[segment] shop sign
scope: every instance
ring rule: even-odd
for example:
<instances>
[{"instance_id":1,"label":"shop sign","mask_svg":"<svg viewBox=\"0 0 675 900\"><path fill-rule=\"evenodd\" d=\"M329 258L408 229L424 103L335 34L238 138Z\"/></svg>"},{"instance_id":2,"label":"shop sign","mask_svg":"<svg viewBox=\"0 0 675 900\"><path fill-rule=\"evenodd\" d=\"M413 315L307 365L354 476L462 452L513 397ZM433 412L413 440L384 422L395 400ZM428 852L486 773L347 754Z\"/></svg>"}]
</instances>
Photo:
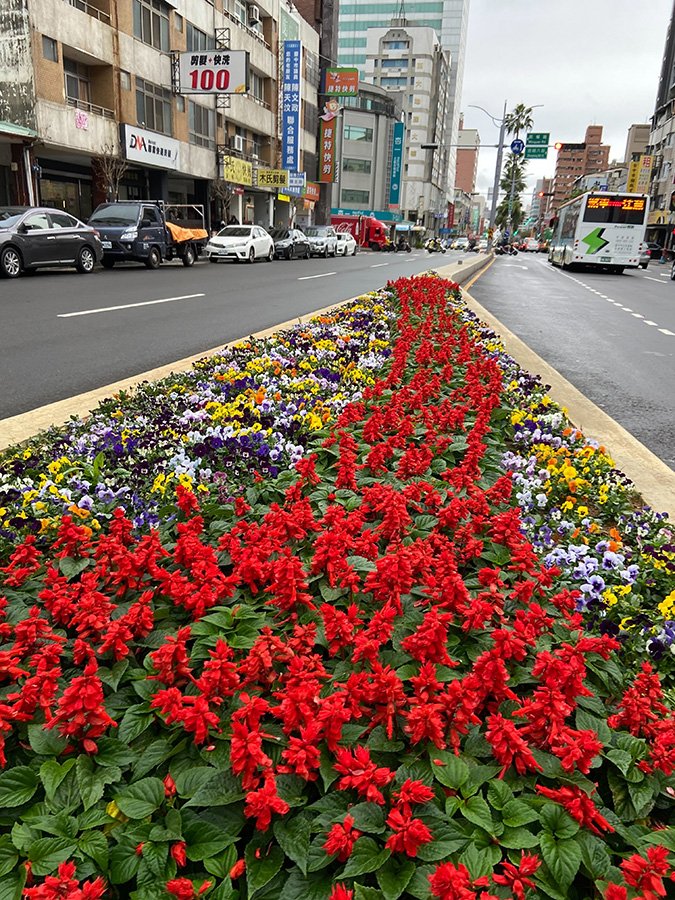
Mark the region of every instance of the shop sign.
<instances>
[{"instance_id":1,"label":"shop sign","mask_svg":"<svg viewBox=\"0 0 675 900\"><path fill-rule=\"evenodd\" d=\"M137 127L124 124L122 128L123 143L125 148L125 155L128 160L146 165L168 169L179 170L179 142L169 137Z\"/></svg>"},{"instance_id":2,"label":"shop sign","mask_svg":"<svg viewBox=\"0 0 675 900\"><path fill-rule=\"evenodd\" d=\"M650 182L653 157L649 155L641 155L638 160L631 162L629 166L629 173L627 183L627 193L648 193Z\"/></svg>"},{"instance_id":3,"label":"shop sign","mask_svg":"<svg viewBox=\"0 0 675 900\"><path fill-rule=\"evenodd\" d=\"M180 94L243 94L248 92L249 80L249 55L247 51L226 51L210 51L202 53L188 52L179 52Z\"/></svg>"},{"instance_id":4,"label":"shop sign","mask_svg":"<svg viewBox=\"0 0 675 900\"><path fill-rule=\"evenodd\" d=\"M236 184L251 186L253 182L253 168L251 163L236 157L225 156L222 158L223 172L223 180Z\"/></svg>"},{"instance_id":5,"label":"shop sign","mask_svg":"<svg viewBox=\"0 0 675 900\"><path fill-rule=\"evenodd\" d=\"M306 173L292 172L288 172L288 184L286 189L286 193L296 196L302 196L305 190L306 184Z\"/></svg>"},{"instance_id":6,"label":"shop sign","mask_svg":"<svg viewBox=\"0 0 675 900\"><path fill-rule=\"evenodd\" d=\"M400 209L401 177L403 152L404 130L404 122L396 122L394 125L391 170L389 192L389 209Z\"/></svg>"},{"instance_id":7,"label":"shop sign","mask_svg":"<svg viewBox=\"0 0 675 900\"><path fill-rule=\"evenodd\" d=\"M282 71L282 167L291 171L299 171L301 89L301 75L302 45L300 40L287 40L283 42Z\"/></svg>"},{"instance_id":8,"label":"shop sign","mask_svg":"<svg viewBox=\"0 0 675 900\"><path fill-rule=\"evenodd\" d=\"M315 183L310 182L306 184L305 193L305 198L310 201L314 202L318 202L320 198L320 186Z\"/></svg>"},{"instance_id":9,"label":"shop sign","mask_svg":"<svg viewBox=\"0 0 675 900\"><path fill-rule=\"evenodd\" d=\"M358 90L359 72L358 68L327 68L325 75L325 88L324 93L329 96L358 96Z\"/></svg>"},{"instance_id":10,"label":"shop sign","mask_svg":"<svg viewBox=\"0 0 675 900\"><path fill-rule=\"evenodd\" d=\"M402 221L403 217L402 213L389 210L369 210L345 208L331 208L331 215L367 216L375 218L383 222L393 222Z\"/></svg>"},{"instance_id":11,"label":"shop sign","mask_svg":"<svg viewBox=\"0 0 675 900\"><path fill-rule=\"evenodd\" d=\"M256 173L257 185L261 187L271 187L276 188L283 187L287 187L289 174L287 170L283 169L279 170L259 168Z\"/></svg>"},{"instance_id":12,"label":"shop sign","mask_svg":"<svg viewBox=\"0 0 675 900\"><path fill-rule=\"evenodd\" d=\"M322 183L333 183L336 179L335 153L336 149L336 123L332 120L328 121L322 120L320 127L320 174L319 181Z\"/></svg>"}]
</instances>

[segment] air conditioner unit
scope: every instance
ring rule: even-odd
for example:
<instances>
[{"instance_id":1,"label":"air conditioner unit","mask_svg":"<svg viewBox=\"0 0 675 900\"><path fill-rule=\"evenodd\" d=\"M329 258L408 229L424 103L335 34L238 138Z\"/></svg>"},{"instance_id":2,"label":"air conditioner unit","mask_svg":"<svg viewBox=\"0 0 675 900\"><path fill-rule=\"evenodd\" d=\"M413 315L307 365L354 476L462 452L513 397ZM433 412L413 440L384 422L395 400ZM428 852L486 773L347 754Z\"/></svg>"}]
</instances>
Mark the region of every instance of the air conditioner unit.
<instances>
[{"instance_id":1,"label":"air conditioner unit","mask_svg":"<svg viewBox=\"0 0 675 900\"><path fill-rule=\"evenodd\" d=\"M240 135L234 135L231 139L231 145L234 150L239 152L243 152L244 148L244 138Z\"/></svg>"},{"instance_id":2,"label":"air conditioner unit","mask_svg":"<svg viewBox=\"0 0 675 900\"><path fill-rule=\"evenodd\" d=\"M258 24L260 21L260 10L258 6L253 4L249 4L247 10L249 26L250 25Z\"/></svg>"}]
</instances>

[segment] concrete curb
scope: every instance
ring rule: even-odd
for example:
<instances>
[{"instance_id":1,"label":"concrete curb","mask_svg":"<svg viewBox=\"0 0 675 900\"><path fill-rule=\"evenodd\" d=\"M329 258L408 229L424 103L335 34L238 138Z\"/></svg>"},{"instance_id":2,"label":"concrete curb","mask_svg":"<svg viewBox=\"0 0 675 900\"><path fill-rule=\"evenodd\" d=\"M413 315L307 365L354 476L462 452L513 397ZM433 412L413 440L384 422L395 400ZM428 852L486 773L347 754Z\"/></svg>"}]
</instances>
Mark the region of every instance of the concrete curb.
<instances>
[{"instance_id":1,"label":"concrete curb","mask_svg":"<svg viewBox=\"0 0 675 900\"><path fill-rule=\"evenodd\" d=\"M675 472L625 429L592 402L481 305L465 290L463 295L469 308L486 324L498 334L507 352L526 370L541 377L543 383L550 385L549 395L561 406L565 407L571 420L586 436L605 446L616 465L634 484L637 491L648 505L658 512L666 512L671 520L675 520Z\"/></svg>"},{"instance_id":2,"label":"concrete curb","mask_svg":"<svg viewBox=\"0 0 675 900\"><path fill-rule=\"evenodd\" d=\"M265 338L279 331L308 321L317 316L351 302L358 297L352 297L323 308L250 335L246 334L232 341L177 361L81 394L64 400L55 402L0 421L0 450L35 439L48 428L64 424L73 417L85 417L102 401L120 392L132 390L144 382L157 381L176 373L188 371L199 360L219 353L226 347L230 347L249 337ZM459 263L436 270L444 277L459 281L460 276L465 280L480 267L474 262L468 265ZM484 258L476 262L485 265Z\"/></svg>"}]
</instances>

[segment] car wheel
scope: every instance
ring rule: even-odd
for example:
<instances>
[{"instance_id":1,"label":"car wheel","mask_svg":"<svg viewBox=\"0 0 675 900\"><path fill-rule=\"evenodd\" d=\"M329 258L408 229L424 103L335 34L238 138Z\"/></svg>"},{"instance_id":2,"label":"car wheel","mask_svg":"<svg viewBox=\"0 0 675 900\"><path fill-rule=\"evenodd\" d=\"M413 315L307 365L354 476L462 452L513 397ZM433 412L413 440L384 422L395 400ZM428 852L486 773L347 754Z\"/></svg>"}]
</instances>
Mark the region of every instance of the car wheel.
<instances>
[{"instance_id":1,"label":"car wheel","mask_svg":"<svg viewBox=\"0 0 675 900\"><path fill-rule=\"evenodd\" d=\"M675 280L675 261L672 265L671 270L671 274L670 276L671 280Z\"/></svg>"},{"instance_id":2,"label":"car wheel","mask_svg":"<svg viewBox=\"0 0 675 900\"><path fill-rule=\"evenodd\" d=\"M355 256L357 255L358 249L358 245L355 245L352 255Z\"/></svg>"},{"instance_id":3,"label":"car wheel","mask_svg":"<svg viewBox=\"0 0 675 900\"><path fill-rule=\"evenodd\" d=\"M151 247L148 256L145 262L146 267L153 270L158 269L161 263L161 256L159 251L157 247Z\"/></svg>"},{"instance_id":4,"label":"car wheel","mask_svg":"<svg viewBox=\"0 0 675 900\"><path fill-rule=\"evenodd\" d=\"M194 265L195 259L195 253L193 247L189 244L185 249L182 258L182 263L184 267L190 267Z\"/></svg>"},{"instance_id":5,"label":"car wheel","mask_svg":"<svg viewBox=\"0 0 675 900\"><path fill-rule=\"evenodd\" d=\"M252 264L256 261L256 256L254 247L251 247L249 251L248 258L248 262Z\"/></svg>"},{"instance_id":6,"label":"car wheel","mask_svg":"<svg viewBox=\"0 0 675 900\"><path fill-rule=\"evenodd\" d=\"M311 255L309 247L306 248L305 254L303 258L308 261L311 257Z\"/></svg>"},{"instance_id":7,"label":"car wheel","mask_svg":"<svg viewBox=\"0 0 675 900\"><path fill-rule=\"evenodd\" d=\"M21 274L22 268L22 261L19 252L12 247L6 247L0 255L0 271L4 277L11 278L16 278Z\"/></svg>"},{"instance_id":8,"label":"car wheel","mask_svg":"<svg viewBox=\"0 0 675 900\"><path fill-rule=\"evenodd\" d=\"M328 249L327 245L324 249L322 254L323 258L328 258Z\"/></svg>"},{"instance_id":9,"label":"car wheel","mask_svg":"<svg viewBox=\"0 0 675 900\"><path fill-rule=\"evenodd\" d=\"M94 269L96 261L95 255L91 247L85 246L80 251L76 265L77 271L82 274L90 274Z\"/></svg>"},{"instance_id":10,"label":"car wheel","mask_svg":"<svg viewBox=\"0 0 675 900\"><path fill-rule=\"evenodd\" d=\"M209 262L214 264L218 263L218 259L217 259L214 257L209 257Z\"/></svg>"},{"instance_id":11,"label":"car wheel","mask_svg":"<svg viewBox=\"0 0 675 900\"><path fill-rule=\"evenodd\" d=\"M285 255L285 259L290 261L293 257L293 251L292 247L289 247L286 251Z\"/></svg>"},{"instance_id":12,"label":"car wheel","mask_svg":"<svg viewBox=\"0 0 675 900\"><path fill-rule=\"evenodd\" d=\"M115 264L115 260L109 258L103 257L102 262L101 260L102 265L105 269L109 269L109 270L113 268Z\"/></svg>"},{"instance_id":13,"label":"car wheel","mask_svg":"<svg viewBox=\"0 0 675 900\"><path fill-rule=\"evenodd\" d=\"M266 261L271 263L274 259L274 249L275 248L271 247L266 257Z\"/></svg>"}]
</instances>

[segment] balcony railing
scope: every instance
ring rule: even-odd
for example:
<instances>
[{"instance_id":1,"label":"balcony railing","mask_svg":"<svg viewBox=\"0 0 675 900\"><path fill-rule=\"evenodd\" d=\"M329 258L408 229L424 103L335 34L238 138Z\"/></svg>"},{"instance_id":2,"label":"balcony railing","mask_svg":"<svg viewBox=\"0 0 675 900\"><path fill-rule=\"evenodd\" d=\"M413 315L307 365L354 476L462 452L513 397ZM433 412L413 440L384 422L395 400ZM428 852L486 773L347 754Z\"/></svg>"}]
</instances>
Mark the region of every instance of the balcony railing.
<instances>
[{"instance_id":1,"label":"balcony railing","mask_svg":"<svg viewBox=\"0 0 675 900\"><path fill-rule=\"evenodd\" d=\"M104 23L109 25L111 22L111 18L109 14L102 11L84 0L65 0L69 5Z\"/></svg>"},{"instance_id":2,"label":"balcony railing","mask_svg":"<svg viewBox=\"0 0 675 900\"><path fill-rule=\"evenodd\" d=\"M222 14L233 22L251 36L258 41L269 50L270 46L265 39L264 36L257 31L241 21L241 19L226 9L223 9Z\"/></svg>"},{"instance_id":3,"label":"balcony railing","mask_svg":"<svg viewBox=\"0 0 675 900\"><path fill-rule=\"evenodd\" d=\"M85 111L91 114L98 115L110 119L115 119L115 115L114 111L80 99L71 97L66 97L66 103L70 106Z\"/></svg>"}]
</instances>

